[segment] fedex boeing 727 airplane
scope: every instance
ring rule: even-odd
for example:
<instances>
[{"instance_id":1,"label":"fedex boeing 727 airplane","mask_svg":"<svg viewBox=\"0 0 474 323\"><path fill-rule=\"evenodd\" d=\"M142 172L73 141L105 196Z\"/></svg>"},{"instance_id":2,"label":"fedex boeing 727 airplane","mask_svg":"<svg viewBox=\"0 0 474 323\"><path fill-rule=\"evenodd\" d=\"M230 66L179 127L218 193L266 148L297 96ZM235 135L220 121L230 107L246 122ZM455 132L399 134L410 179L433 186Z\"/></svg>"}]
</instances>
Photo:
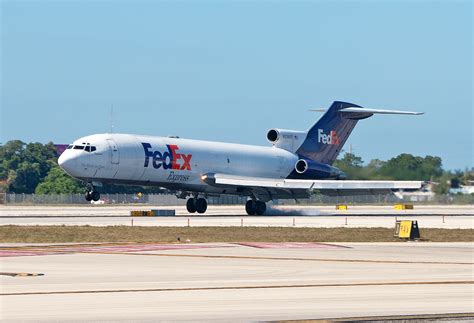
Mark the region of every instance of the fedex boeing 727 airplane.
<instances>
[{"instance_id":1,"label":"fedex boeing 727 airplane","mask_svg":"<svg viewBox=\"0 0 474 323\"><path fill-rule=\"evenodd\" d=\"M176 137L161 137L126 134L95 134L78 139L65 150L58 160L60 167L70 175L85 182L89 189L85 196L88 201L101 199L97 187L104 183L124 184L162 187L175 192L179 198L188 198L186 206L190 213L204 213L207 209L207 197L225 194L250 197L244 207L249 215L263 215L266 210L266 202L276 199L293 199L306 198L315 190L327 195L346 195L382 193L400 190L417 190L424 184L418 181L364 181L346 180L346 175L340 170L332 165L358 121L370 117L374 114L400 114L417 115L423 113L363 108L354 104L336 101L308 131L299 131L279 129L270 129L267 133L267 139L273 146L268 147L184 139Z\"/></svg>"}]
</instances>

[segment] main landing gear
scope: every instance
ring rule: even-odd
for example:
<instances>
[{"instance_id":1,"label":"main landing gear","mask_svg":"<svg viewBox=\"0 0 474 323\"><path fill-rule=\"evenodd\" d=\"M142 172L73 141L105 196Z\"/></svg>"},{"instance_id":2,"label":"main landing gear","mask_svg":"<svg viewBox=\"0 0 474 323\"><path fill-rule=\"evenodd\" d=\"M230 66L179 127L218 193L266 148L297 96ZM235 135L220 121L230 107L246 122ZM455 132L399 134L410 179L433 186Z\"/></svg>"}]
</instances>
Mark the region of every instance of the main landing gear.
<instances>
[{"instance_id":1,"label":"main landing gear","mask_svg":"<svg viewBox=\"0 0 474 323\"><path fill-rule=\"evenodd\" d=\"M207 208L207 200L204 198L199 198L196 196L188 198L186 204L186 208L189 213L198 213L202 214L206 212ZM254 199L251 199L246 202L245 208L248 215L263 215L266 211L267 207L265 202Z\"/></svg>"},{"instance_id":2,"label":"main landing gear","mask_svg":"<svg viewBox=\"0 0 474 323\"><path fill-rule=\"evenodd\" d=\"M254 200L251 199L246 202L245 208L248 215L262 215L265 213L266 209L266 203L262 201Z\"/></svg>"},{"instance_id":3,"label":"main landing gear","mask_svg":"<svg viewBox=\"0 0 474 323\"><path fill-rule=\"evenodd\" d=\"M190 213L194 213L196 212L201 214L206 212L207 208L207 203L206 199L202 198L193 197L188 199L186 205L187 211Z\"/></svg>"}]
</instances>

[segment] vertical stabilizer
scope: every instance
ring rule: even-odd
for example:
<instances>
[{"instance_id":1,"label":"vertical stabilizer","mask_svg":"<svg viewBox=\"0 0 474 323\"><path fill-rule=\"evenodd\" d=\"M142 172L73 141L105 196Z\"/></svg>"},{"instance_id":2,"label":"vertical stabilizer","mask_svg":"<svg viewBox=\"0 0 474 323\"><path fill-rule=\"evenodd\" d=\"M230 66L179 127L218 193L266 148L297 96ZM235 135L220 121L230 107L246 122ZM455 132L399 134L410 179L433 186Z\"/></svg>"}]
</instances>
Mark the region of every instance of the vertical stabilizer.
<instances>
[{"instance_id":1,"label":"vertical stabilizer","mask_svg":"<svg viewBox=\"0 0 474 323\"><path fill-rule=\"evenodd\" d=\"M341 113L340 110L351 107L362 108L359 106L348 102L335 101L313 127L309 129L305 140L296 153L301 156L312 160L318 162L331 165L334 162L359 119L370 117L373 114L356 114L352 115L345 113Z\"/></svg>"}]
</instances>

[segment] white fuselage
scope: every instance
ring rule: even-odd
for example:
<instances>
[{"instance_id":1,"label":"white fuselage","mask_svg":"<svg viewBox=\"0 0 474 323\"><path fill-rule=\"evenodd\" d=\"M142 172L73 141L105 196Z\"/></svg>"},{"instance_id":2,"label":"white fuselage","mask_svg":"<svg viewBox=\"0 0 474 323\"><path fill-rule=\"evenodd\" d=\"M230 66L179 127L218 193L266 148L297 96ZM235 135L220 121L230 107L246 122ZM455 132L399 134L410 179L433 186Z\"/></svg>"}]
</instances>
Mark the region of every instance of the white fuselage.
<instances>
[{"instance_id":1,"label":"white fuselage","mask_svg":"<svg viewBox=\"0 0 474 323\"><path fill-rule=\"evenodd\" d=\"M97 134L78 139L61 155L58 162L65 171L72 176L88 182L97 182L160 186L174 190L193 191L206 193L229 194L236 194L232 189L223 190L209 185L201 180L201 176L208 173L216 173L265 178L286 178L293 170L298 159L297 155L289 151L275 147L267 147L227 143L193 140L168 137L160 137L124 134Z\"/></svg>"}]
</instances>

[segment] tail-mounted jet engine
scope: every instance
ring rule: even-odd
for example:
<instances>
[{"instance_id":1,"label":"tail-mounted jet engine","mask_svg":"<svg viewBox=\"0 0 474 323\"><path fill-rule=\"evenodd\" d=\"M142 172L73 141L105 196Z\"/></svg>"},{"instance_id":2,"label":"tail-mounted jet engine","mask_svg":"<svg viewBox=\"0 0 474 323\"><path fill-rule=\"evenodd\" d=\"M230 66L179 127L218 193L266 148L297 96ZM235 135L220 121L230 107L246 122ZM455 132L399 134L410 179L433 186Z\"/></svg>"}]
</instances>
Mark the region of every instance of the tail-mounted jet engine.
<instances>
[{"instance_id":1,"label":"tail-mounted jet engine","mask_svg":"<svg viewBox=\"0 0 474 323\"><path fill-rule=\"evenodd\" d=\"M339 169L335 167L325 164L319 163L314 161L303 159L299 159L295 165L295 171L299 174L304 178L313 179L346 179L347 177L345 173Z\"/></svg>"},{"instance_id":2,"label":"tail-mounted jet engine","mask_svg":"<svg viewBox=\"0 0 474 323\"><path fill-rule=\"evenodd\" d=\"M275 147L283 149L289 151L293 153L300 147L306 138L307 134L305 131L300 131L281 129L277 129L273 128L275 129L270 129L267 133L267 140L272 143Z\"/></svg>"}]
</instances>

